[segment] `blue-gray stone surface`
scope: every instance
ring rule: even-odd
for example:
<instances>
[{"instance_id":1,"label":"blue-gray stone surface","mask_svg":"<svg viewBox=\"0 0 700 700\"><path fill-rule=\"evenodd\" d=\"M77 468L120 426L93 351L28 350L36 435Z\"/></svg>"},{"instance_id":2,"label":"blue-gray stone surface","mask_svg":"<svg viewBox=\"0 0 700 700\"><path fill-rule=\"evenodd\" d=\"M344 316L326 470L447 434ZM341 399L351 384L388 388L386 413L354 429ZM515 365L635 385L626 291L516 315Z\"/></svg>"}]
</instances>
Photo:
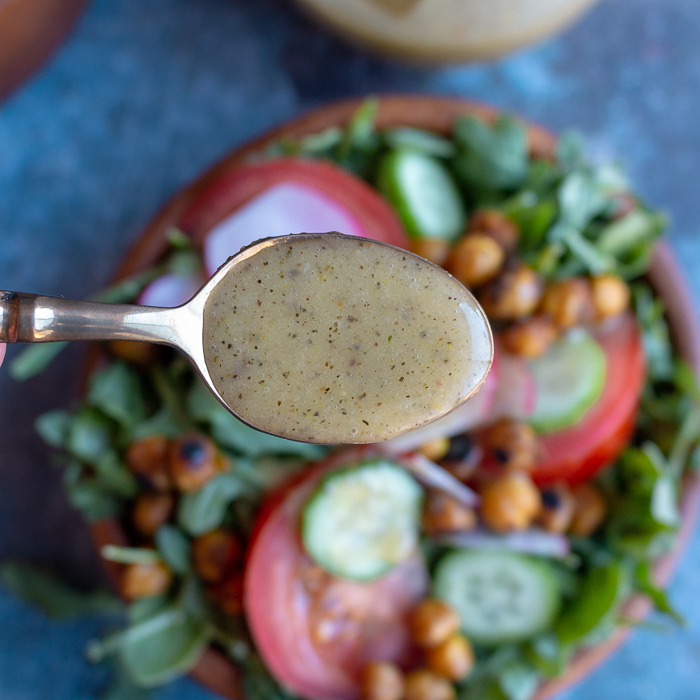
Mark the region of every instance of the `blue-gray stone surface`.
<instances>
[{"instance_id":1,"label":"blue-gray stone surface","mask_svg":"<svg viewBox=\"0 0 700 700\"><path fill-rule=\"evenodd\" d=\"M409 68L368 56L328 35L282 0L94 0L71 39L42 72L0 106L0 287L83 298L104 285L119 259L160 204L207 165L247 137L329 99L369 92L420 91L467 96L513 110L558 131L573 126L584 132L594 155L622 159L638 189L654 204L673 214L671 239L684 264L697 299L700 291L700 127L700 11L697 0L605 0L571 31L543 45L492 64L429 70ZM19 386L0 372L0 558L24 558L53 565L78 584L95 581L100 572L83 524L66 504L57 475L31 427L39 413L65 404L75 395L79 353L71 350L47 375ZM688 619L688 626L660 635L642 630L598 672L565 696L569 700L692 700L700 698L700 541L695 538L672 586L672 597ZM95 697L104 681L103 671L83 661L82 648L102 628L98 619L55 623L0 590L0 700L70 700ZM191 682L183 680L160 694L164 698L203 700L212 696Z\"/></svg>"}]
</instances>

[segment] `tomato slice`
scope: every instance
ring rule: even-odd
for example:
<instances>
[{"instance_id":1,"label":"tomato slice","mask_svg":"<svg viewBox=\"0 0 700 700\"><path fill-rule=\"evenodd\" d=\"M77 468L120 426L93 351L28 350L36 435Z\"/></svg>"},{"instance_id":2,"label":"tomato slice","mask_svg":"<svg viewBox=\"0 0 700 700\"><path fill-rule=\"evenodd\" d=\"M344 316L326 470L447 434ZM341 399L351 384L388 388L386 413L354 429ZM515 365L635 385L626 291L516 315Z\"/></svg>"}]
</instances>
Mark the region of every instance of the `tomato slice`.
<instances>
[{"instance_id":1,"label":"tomato slice","mask_svg":"<svg viewBox=\"0 0 700 700\"><path fill-rule=\"evenodd\" d=\"M383 577L368 583L359 583L339 579L323 571L304 551L300 538L300 517L303 506L320 478L329 470L357 460L358 452L353 450L312 470L301 482L297 481L270 499L268 506L264 507L252 540L245 572L244 603L247 620L258 650L270 671L283 686L305 698L351 700L359 697L359 676L365 664L374 660L390 660L407 667L414 660L415 650L410 641L407 619L411 609L429 592L429 576L422 556L417 553Z\"/></svg>"},{"instance_id":2,"label":"tomato slice","mask_svg":"<svg viewBox=\"0 0 700 700\"><path fill-rule=\"evenodd\" d=\"M357 220L363 236L401 247L407 247L408 241L403 228L392 208L371 186L352 174L328 162L291 158L279 158L256 164L240 165L225 172L197 198L181 217L180 227L201 243L211 230L239 209L275 187L283 185L294 185L326 198L331 206L335 205ZM252 240L261 237L252 231Z\"/></svg>"},{"instance_id":3,"label":"tomato slice","mask_svg":"<svg viewBox=\"0 0 700 700\"><path fill-rule=\"evenodd\" d=\"M628 443L634 431L638 403L643 390L646 376L646 361L640 333L635 317L629 312L612 327L596 335L596 339L606 353L606 384L600 397L578 425L542 437L543 457L532 473L535 482L541 485L563 480L573 484L589 479L615 459Z\"/></svg>"}]
</instances>

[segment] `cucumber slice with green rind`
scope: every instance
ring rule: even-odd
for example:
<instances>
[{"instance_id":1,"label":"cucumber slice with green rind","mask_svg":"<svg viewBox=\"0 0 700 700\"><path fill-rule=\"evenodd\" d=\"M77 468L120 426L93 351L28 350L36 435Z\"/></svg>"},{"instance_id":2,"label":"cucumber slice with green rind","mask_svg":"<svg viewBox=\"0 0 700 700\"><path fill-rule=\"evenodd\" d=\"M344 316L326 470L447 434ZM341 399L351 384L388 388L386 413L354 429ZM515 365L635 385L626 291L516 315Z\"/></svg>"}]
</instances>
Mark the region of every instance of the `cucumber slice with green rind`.
<instances>
[{"instance_id":1,"label":"cucumber slice with green rind","mask_svg":"<svg viewBox=\"0 0 700 700\"><path fill-rule=\"evenodd\" d=\"M560 610L561 594L557 576L548 562L512 552L458 550L445 555L438 564L433 579L433 595L451 605L459 614L462 631L475 645L490 646L523 641L534 637L551 627Z\"/></svg>"},{"instance_id":2,"label":"cucumber slice with green rind","mask_svg":"<svg viewBox=\"0 0 700 700\"><path fill-rule=\"evenodd\" d=\"M415 238L433 238L454 241L459 237L465 226L466 214L460 192L446 167L436 159L412 149L400 149L389 153L382 158L379 165L377 183L378 188L395 208L409 235Z\"/></svg>"},{"instance_id":3,"label":"cucumber slice with green rind","mask_svg":"<svg viewBox=\"0 0 700 700\"><path fill-rule=\"evenodd\" d=\"M401 467L389 461L378 459L360 463L352 467L333 472L321 482L305 506L302 516L302 540L307 552L323 568L337 577L359 581L368 581L385 574L415 551L418 539L423 490L411 475Z\"/></svg>"},{"instance_id":4,"label":"cucumber slice with green rind","mask_svg":"<svg viewBox=\"0 0 700 700\"><path fill-rule=\"evenodd\" d=\"M600 345L585 331L576 331L554 344L544 356L531 362L530 366L535 383L535 405L533 414L529 418L529 422L539 433L550 433L576 425L601 396L606 381L606 355Z\"/></svg>"}]
</instances>

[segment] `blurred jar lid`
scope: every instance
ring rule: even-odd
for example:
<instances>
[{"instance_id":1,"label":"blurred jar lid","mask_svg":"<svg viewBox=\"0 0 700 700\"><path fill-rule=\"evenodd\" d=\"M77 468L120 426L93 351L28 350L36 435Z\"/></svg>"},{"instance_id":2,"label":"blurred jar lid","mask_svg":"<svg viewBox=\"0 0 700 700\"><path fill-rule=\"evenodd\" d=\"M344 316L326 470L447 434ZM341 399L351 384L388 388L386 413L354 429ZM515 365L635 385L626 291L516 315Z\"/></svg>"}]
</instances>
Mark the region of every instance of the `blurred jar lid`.
<instances>
[{"instance_id":1,"label":"blurred jar lid","mask_svg":"<svg viewBox=\"0 0 700 700\"><path fill-rule=\"evenodd\" d=\"M42 65L65 37L86 5L88 0L0 0L0 100L8 94Z\"/></svg>"},{"instance_id":2,"label":"blurred jar lid","mask_svg":"<svg viewBox=\"0 0 700 700\"><path fill-rule=\"evenodd\" d=\"M585 9L594 4L597 0L296 0L299 4L318 19L349 39L363 44L379 52L405 60L420 62L455 62L493 57L541 39L556 32L575 20Z\"/></svg>"}]
</instances>

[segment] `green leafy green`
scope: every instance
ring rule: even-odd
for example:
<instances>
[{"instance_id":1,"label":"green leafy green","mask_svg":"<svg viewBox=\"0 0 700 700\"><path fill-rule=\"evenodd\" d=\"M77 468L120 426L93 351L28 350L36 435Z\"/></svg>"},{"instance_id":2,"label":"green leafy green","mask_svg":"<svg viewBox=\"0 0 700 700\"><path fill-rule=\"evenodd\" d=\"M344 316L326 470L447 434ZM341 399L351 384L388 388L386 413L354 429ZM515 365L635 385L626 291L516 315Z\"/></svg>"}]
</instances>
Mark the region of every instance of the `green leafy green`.
<instances>
[{"instance_id":1,"label":"green leafy green","mask_svg":"<svg viewBox=\"0 0 700 700\"><path fill-rule=\"evenodd\" d=\"M165 525L160 527L156 534L155 539L156 546L161 557L173 572L179 575L185 575L191 572L190 551L190 541L179 529L171 525Z\"/></svg>"},{"instance_id":2,"label":"green leafy green","mask_svg":"<svg viewBox=\"0 0 700 700\"><path fill-rule=\"evenodd\" d=\"M64 341L49 343L32 345L24 349L9 362L7 367L10 377L16 381L25 381L43 372L63 350L67 347L68 343Z\"/></svg>"},{"instance_id":3,"label":"green leafy green","mask_svg":"<svg viewBox=\"0 0 700 700\"><path fill-rule=\"evenodd\" d=\"M528 165L527 137L525 127L507 116L501 115L491 127L473 116L461 117L456 121L453 134L459 151L453 162L454 171L463 186L472 188L476 191L509 189L517 187L527 175Z\"/></svg>"},{"instance_id":4,"label":"green leafy green","mask_svg":"<svg viewBox=\"0 0 700 700\"><path fill-rule=\"evenodd\" d=\"M65 447L73 418L69 412L61 410L56 410L44 414L38 417L35 423L35 429L42 439L49 445L56 448Z\"/></svg>"},{"instance_id":5,"label":"green leafy green","mask_svg":"<svg viewBox=\"0 0 700 700\"><path fill-rule=\"evenodd\" d=\"M634 585L637 590L650 598L657 611L666 614L679 624L684 625L686 621L671 604L665 591L656 584L653 578L652 567L648 562L639 562L636 567L634 573Z\"/></svg>"},{"instance_id":6,"label":"green leafy green","mask_svg":"<svg viewBox=\"0 0 700 700\"><path fill-rule=\"evenodd\" d=\"M456 149L454 143L447 139L428 131L407 127L396 127L382 132L384 140L388 147L396 150L403 149L415 150L421 153L438 158L450 158L456 154Z\"/></svg>"},{"instance_id":7,"label":"green leafy green","mask_svg":"<svg viewBox=\"0 0 700 700\"><path fill-rule=\"evenodd\" d=\"M188 534L194 536L199 536L215 529L222 524L227 508L233 499L245 493L248 487L234 474L229 472L221 474L211 480L199 490L191 493L184 494L180 501L177 516L178 525Z\"/></svg>"},{"instance_id":8,"label":"green leafy green","mask_svg":"<svg viewBox=\"0 0 700 700\"><path fill-rule=\"evenodd\" d=\"M110 364L92 376L87 395L88 402L125 427L130 427L144 420L147 414L146 403L138 374L125 363L115 362Z\"/></svg>"},{"instance_id":9,"label":"green leafy green","mask_svg":"<svg viewBox=\"0 0 700 700\"><path fill-rule=\"evenodd\" d=\"M19 598L35 606L50 617L61 618L93 614L115 615L123 612L123 604L109 592L100 590L85 592L72 587L47 570L24 562L8 561L0 565L0 582L6 589Z\"/></svg>"},{"instance_id":10,"label":"green leafy green","mask_svg":"<svg viewBox=\"0 0 700 700\"><path fill-rule=\"evenodd\" d=\"M539 684L540 674L536 668L525 660L515 660L501 670L498 676L498 681L500 688L505 696L509 700L529 700L534 694Z\"/></svg>"},{"instance_id":11,"label":"green leafy green","mask_svg":"<svg viewBox=\"0 0 700 700\"><path fill-rule=\"evenodd\" d=\"M114 427L110 420L98 410L88 406L83 406L76 413L71 421L66 439L66 447L69 453L80 460L93 463L105 455L111 448L111 442L114 435Z\"/></svg>"},{"instance_id":12,"label":"green leafy green","mask_svg":"<svg viewBox=\"0 0 700 700\"><path fill-rule=\"evenodd\" d=\"M124 564L149 564L158 563L162 561L160 554L156 550L145 548L128 547L112 545L107 545L102 548L101 553L102 557L107 560Z\"/></svg>"}]
</instances>

